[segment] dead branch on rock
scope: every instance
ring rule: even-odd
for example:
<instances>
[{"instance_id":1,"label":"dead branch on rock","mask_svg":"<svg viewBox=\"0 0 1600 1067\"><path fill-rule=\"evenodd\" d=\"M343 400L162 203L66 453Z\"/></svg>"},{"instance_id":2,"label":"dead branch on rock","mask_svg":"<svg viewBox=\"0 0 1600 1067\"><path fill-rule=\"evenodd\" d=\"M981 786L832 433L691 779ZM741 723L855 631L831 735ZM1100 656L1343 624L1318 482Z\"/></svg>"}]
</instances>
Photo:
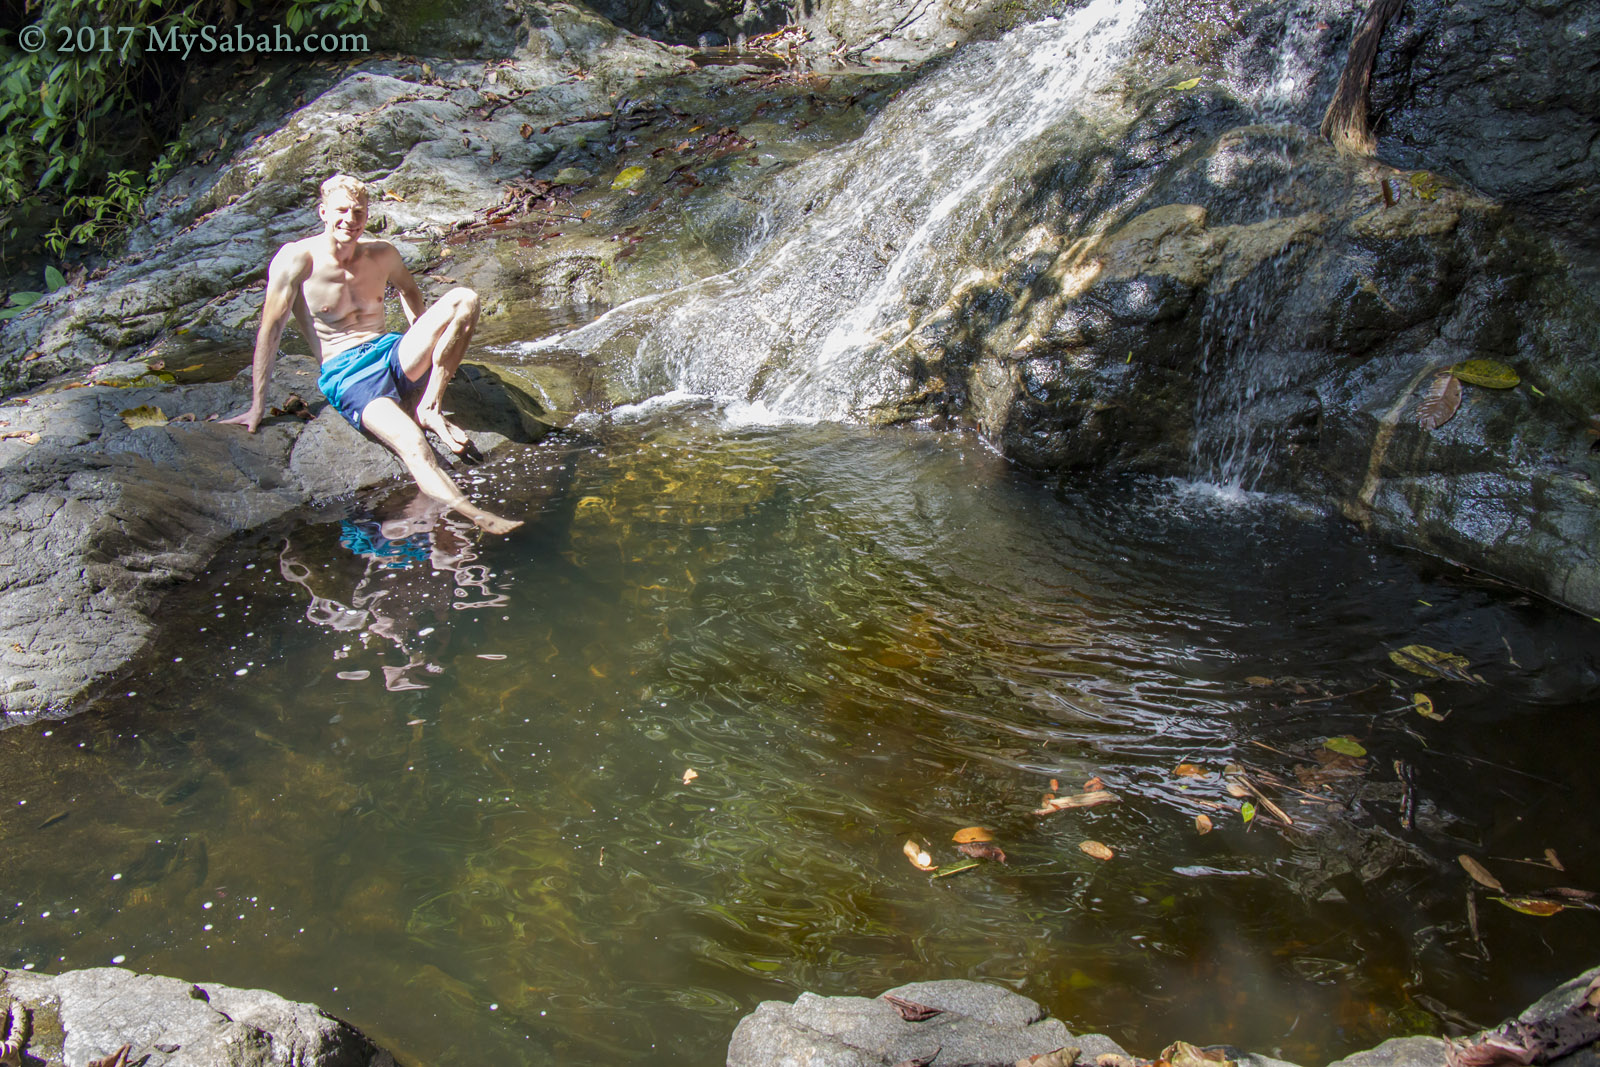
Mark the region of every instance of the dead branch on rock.
<instances>
[{"instance_id":1,"label":"dead branch on rock","mask_svg":"<svg viewBox=\"0 0 1600 1067\"><path fill-rule=\"evenodd\" d=\"M1321 135L1341 150L1363 155L1374 155L1376 144L1367 124L1371 75L1384 29L1403 4L1403 0L1372 0L1363 23L1352 42L1339 83L1320 126Z\"/></svg>"}]
</instances>

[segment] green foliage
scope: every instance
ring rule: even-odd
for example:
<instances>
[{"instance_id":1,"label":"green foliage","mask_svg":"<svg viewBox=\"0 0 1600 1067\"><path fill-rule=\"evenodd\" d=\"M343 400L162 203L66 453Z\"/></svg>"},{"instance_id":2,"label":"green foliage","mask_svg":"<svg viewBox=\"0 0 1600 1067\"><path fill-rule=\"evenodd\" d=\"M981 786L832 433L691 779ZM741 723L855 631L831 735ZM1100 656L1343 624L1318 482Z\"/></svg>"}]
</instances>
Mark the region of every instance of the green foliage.
<instances>
[{"instance_id":1,"label":"green foliage","mask_svg":"<svg viewBox=\"0 0 1600 1067\"><path fill-rule=\"evenodd\" d=\"M249 27L285 26L292 33L353 25L382 11L377 0L238 0L237 4L216 0L40 0L35 25L44 31L44 48L33 52L11 47L0 61L0 238L14 239L25 220L62 216L46 241L58 255L69 245L102 244L117 238L136 217L145 193L169 172L176 158L172 149L150 166L185 118L180 109L181 89L193 66L176 53L148 50L150 27L192 34L208 23L226 32L236 20ZM119 33L116 27L134 27L135 33Z\"/></svg>"},{"instance_id":2,"label":"green foliage","mask_svg":"<svg viewBox=\"0 0 1600 1067\"><path fill-rule=\"evenodd\" d=\"M47 293L53 293L66 285L66 279L60 270L51 264L44 268L45 289L41 291L22 291L11 293L8 305L0 309L0 321L8 320L20 314L39 301Z\"/></svg>"},{"instance_id":3,"label":"green foliage","mask_svg":"<svg viewBox=\"0 0 1600 1067\"><path fill-rule=\"evenodd\" d=\"M142 205L150 190L159 185L176 165L182 146L174 143L145 175L130 169L106 174L101 192L67 197L63 208L65 218L78 220L70 225L60 218L45 238L46 247L58 257L64 255L69 247L80 246L112 247L118 243L130 227L142 214Z\"/></svg>"}]
</instances>

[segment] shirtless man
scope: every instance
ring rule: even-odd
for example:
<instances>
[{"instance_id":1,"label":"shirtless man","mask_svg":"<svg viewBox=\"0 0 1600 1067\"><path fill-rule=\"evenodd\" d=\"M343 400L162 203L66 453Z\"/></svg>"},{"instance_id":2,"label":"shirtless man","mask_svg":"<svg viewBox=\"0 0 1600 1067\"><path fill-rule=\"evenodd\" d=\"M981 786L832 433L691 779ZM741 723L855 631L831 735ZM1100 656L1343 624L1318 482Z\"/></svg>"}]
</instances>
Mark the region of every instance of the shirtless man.
<instances>
[{"instance_id":1,"label":"shirtless man","mask_svg":"<svg viewBox=\"0 0 1600 1067\"><path fill-rule=\"evenodd\" d=\"M445 418L440 408L442 393L465 353L480 311L476 293L466 288L454 288L430 308L392 244L363 236L368 214L368 195L364 183L348 175L335 175L322 184L318 213L325 226L323 233L284 245L273 258L254 352L252 402L248 411L223 421L256 430L264 414L267 388L287 318L291 314L322 368L317 387L354 427L366 430L397 454L422 491L490 533L506 533L522 524L474 506L439 464L423 433L427 429L456 454L469 445L468 435ZM387 286L397 289L410 328L403 334L383 332Z\"/></svg>"}]
</instances>

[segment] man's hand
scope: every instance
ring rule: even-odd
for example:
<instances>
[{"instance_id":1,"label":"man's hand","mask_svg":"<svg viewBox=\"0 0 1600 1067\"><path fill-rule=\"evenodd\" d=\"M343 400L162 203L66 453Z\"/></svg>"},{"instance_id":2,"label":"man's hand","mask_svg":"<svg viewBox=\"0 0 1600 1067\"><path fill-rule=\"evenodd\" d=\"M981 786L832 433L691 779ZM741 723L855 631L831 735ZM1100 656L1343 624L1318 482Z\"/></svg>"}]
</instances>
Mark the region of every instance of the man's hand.
<instances>
[{"instance_id":1,"label":"man's hand","mask_svg":"<svg viewBox=\"0 0 1600 1067\"><path fill-rule=\"evenodd\" d=\"M262 418L262 411L253 407L245 412L219 421L224 424L231 424L244 425L251 434L256 433Z\"/></svg>"}]
</instances>

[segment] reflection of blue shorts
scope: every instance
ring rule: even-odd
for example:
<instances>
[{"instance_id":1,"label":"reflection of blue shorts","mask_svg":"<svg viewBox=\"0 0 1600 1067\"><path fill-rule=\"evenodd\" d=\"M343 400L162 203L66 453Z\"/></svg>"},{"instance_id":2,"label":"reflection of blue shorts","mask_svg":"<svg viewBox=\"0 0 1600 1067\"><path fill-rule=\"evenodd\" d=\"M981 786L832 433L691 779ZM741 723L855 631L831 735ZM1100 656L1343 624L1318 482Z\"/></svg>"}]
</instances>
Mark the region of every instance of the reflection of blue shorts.
<instances>
[{"instance_id":1,"label":"reflection of blue shorts","mask_svg":"<svg viewBox=\"0 0 1600 1067\"><path fill-rule=\"evenodd\" d=\"M426 379L415 382L408 380L398 357L398 344L403 334L387 333L337 354L323 363L318 382L318 389L352 425L360 429L362 412L370 402L380 397L388 397L403 405L409 394L421 389Z\"/></svg>"}]
</instances>

